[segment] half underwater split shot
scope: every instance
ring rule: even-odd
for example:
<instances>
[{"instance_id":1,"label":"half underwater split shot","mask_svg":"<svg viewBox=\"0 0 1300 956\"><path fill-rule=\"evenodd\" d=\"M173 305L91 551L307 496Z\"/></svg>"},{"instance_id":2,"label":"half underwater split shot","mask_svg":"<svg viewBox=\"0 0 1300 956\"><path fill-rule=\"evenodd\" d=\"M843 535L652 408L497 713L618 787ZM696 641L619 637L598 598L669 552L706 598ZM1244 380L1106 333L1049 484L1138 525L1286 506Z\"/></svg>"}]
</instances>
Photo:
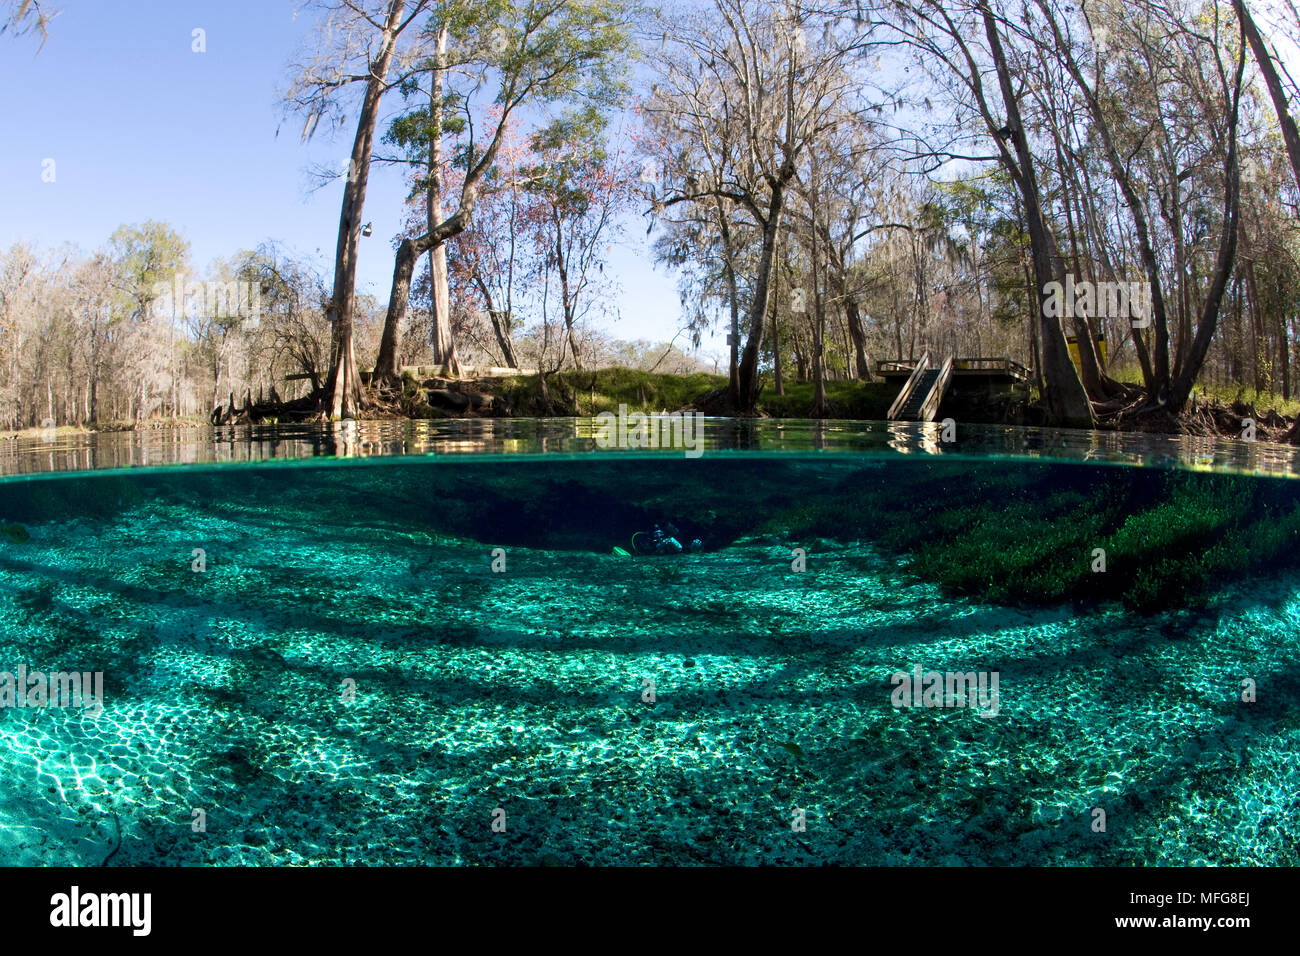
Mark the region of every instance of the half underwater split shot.
<instances>
[{"instance_id":1,"label":"half underwater split shot","mask_svg":"<svg viewBox=\"0 0 1300 956\"><path fill-rule=\"evenodd\" d=\"M432 865L1296 865L1300 852L1300 487L1295 450L1232 441L968 426L946 442L939 425L708 420L697 452L600 448L595 420L418 423L216 429L215 438L163 431L4 443L0 472L0 860L27 866Z\"/></svg>"}]
</instances>

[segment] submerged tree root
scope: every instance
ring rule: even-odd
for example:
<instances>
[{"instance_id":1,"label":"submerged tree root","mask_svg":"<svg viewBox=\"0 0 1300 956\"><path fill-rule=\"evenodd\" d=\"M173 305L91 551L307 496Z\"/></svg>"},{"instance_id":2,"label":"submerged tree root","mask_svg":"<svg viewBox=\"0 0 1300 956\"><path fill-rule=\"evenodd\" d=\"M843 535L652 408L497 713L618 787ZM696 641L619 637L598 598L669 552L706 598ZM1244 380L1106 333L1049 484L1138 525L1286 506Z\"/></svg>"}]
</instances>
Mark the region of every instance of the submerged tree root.
<instances>
[{"instance_id":1,"label":"submerged tree root","mask_svg":"<svg viewBox=\"0 0 1300 956\"><path fill-rule=\"evenodd\" d=\"M211 412L210 421L213 426L240 424L256 424L265 422L302 421L308 420L319 414L320 403L315 395L286 402L279 397L273 386L268 400L259 393L258 402L252 402L251 393L246 392L242 406L238 405L233 392L226 407L219 406Z\"/></svg>"}]
</instances>

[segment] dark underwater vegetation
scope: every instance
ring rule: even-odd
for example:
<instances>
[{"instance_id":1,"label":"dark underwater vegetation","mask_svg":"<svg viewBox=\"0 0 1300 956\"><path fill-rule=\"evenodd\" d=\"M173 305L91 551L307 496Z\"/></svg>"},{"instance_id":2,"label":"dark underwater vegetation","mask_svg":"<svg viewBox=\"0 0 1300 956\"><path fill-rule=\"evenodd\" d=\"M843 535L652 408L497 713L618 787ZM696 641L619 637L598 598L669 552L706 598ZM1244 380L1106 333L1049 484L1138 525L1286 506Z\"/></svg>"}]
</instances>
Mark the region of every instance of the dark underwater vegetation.
<instances>
[{"instance_id":1,"label":"dark underwater vegetation","mask_svg":"<svg viewBox=\"0 0 1300 956\"><path fill-rule=\"evenodd\" d=\"M0 485L0 670L104 671L105 712L97 718L67 707L0 709L0 860L22 864L99 865L121 840L112 864L546 864L711 863L878 864L1296 864L1300 815L1300 697L1299 493L1293 480L1106 465L948 457L717 453L695 460L609 455L557 460L385 460L55 476ZM894 675L914 669L998 674L996 715L965 707L894 707ZM668 521L702 550L672 557L620 557L634 533Z\"/></svg>"}]
</instances>

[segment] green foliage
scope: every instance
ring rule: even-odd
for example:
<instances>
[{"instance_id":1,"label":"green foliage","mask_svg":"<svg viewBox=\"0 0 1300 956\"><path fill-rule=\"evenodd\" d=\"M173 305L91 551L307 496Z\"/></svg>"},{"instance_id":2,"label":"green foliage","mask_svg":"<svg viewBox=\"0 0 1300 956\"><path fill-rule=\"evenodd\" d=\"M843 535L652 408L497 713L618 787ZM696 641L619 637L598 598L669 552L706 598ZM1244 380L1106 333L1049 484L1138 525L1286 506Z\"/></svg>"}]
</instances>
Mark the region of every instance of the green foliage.
<instances>
[{"instance_id":1,"label":"green foliage","mask_svg":"<svg viewBox=\"0 0 1300 956\"><path fill-rule=\"evenodd\" d=\"M1300 564L1300 507L1289 483L1246 477L1161 472L1132 468L1091 468L1025 465L972 466L938 462L900 477L857 475L829 493L777 512L761 530L797 537L870 538L886 551L907 558L909 571L959 593L996 603L1049 604L1069 600L1087 603L1118 601L1142 611L1204 604L1217 589L1249 575ZM1093 571L1094 548L1105 550L1106 571Z\"/></svg>"},{"instance_id":2,"label":"green foliage","mask_svg":"<svg viewBox=\"0 0 1300 956\"><path fill-rule=\"evenodd\" d=\"M825 383L826 394L831 406L833 417L863 420L883 420L898 391L897 387L888 383L832 380ZM759 409L769 415L778 418L807 418L812 408L815 388L812 383L791 383L784 386L785 395L776 395L769 386L760 396Z\"/></svg>"},{"instance_id":3,"label":"green foliage","mask_svg":"<svg viewBox=\"0 0 1300 956\"><path fill-rule=\"evenodd\" d=\"M1202 382L1195 387L1198 395L1230 404L1240 401L1253 406L1258 413L1265 414L1271 410L1288 417L1300 416L1300 399L1294 398L1287 400L1278 393L1273 393L1266 390L1260 391L1240 385L1216 385L1212 383ZM1141 382L1140 370L1136 368L1127 370L1129 374L1120 380Z\"/></svg>"},{"instance_id":4,"label":"green foliage","mask_svg":"<svg viewBox=\"0 0 1300 956\"><path fill-rule=\"evenodd\" d=\"M553 395L569 390L576 396L581 414L594 415L606 411L617 412L620 404L626 405L630 411L672 411L687 407L705 394L727 384L725 377L703 373L682 376L622 368L609 368L596 371L566 370L547 377ZM537 376L519 376L503 380L502 396L513 403L517 414L537 413L533 406L537 396Z\"/></svg>"},{"instance_id":5,"label":"green foliage","mask_svg":"<svg viewBox=\"0 0 1300 956\"><path fill-rule=\"evenodd\" d=\"M631 8L624 0L590 0L582 3L514 2L507 0L446 0L436 3L423 35L433 38L445 27L448 35L447 52L441 57L425 57L403 80L399 88L411 106L391 122L384 140L399 147L415 162L425 162L435 135L460 138L452 151L457 167L468 169L480 161L490 137L472 129L468 119L474 108L473 96L488 81L495 84L495 105L507 114L524 103L581 102L575 118L601 114L622 105L629 88L627 77L633 50L630 32ZM567 145L583 144L577 126L555 129ZM445 85L440 99L431 103L432 75L441 69ZM427 173L414 182L413 196L427 189Z\"/></svg>"},{"instance_id":6,"label":"green foliage","mask_svg":"<svg viewBox=\"0 0 1300 956\"><path fill-rule=\"evenodd\" d=\"M539 101L550 102L576 96L605 108L616 107L628 89L627 78L633 48L630 33L631 5L623 0L596 0L559 4L537 0L520 3L498 3L515 15L501 17L496 21L505 28L505 46L497 54L493 65L505 77L497 103L505 105L510 95L528 89Z\"/></svg>"},{"instance_id":7,"label":"green foliage","mask_svg":"<svg viewBox=\"0 0 1300 956\"><path fill-rule=\"evenodd\" d=\"M569 110L532 135L530 143L533 153L542 159L542 163L522 170L530 191L548 197L558 211L580 216L587 210L590 200L588 186L594 174L602 171L608 159L605 138L609 116L595 106L588 103L581 108Z\"/></svg>"},{"instance_id":8,"label":"green foliage","mask_svg":"<svg viewBox=\"0 0 1300 956\"><path fill-rule=\"evenodd\" d=\"M109 238L109 249L127 301L131 303L138 318L155 298L155 284L171 284L178 272L182 273L189 267L190 245L169 224L149 220L140 225L122 225Z\"/></svg>"}]
</instances>

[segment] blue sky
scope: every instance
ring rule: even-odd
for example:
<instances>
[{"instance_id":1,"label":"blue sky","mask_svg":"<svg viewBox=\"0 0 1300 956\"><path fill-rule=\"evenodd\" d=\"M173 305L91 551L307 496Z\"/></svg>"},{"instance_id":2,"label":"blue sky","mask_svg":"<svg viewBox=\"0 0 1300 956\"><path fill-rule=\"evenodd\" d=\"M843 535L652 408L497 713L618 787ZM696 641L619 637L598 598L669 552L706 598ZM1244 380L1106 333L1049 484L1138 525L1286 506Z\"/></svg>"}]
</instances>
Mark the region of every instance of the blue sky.
<instances>
[{"instance_id":1,"label":"blue sky","mask_svg":"<svg viewBox=\"0 0 1300 956\"><path fill-rule=\"evenodd\" d=\"M272 238L315 261L330 275L343 181L313 191L309 166L345 164L354 129L319 131L310 143L301 142L302 118L283 115L278 98L287 85L289 62L307 39L310 15L294 0L50 0L58 12L43 49L34 37L0 37L0 246L24 239L46 248L71 242L88 251L102 244L118 225L155 219L170 223L189 240L196 268ZM619 279L621 321L606 329L618 338L668 340L678 331L681 310L673 276L651 265L644 220L634 216L612 255L609 271ZM386 301L393 263L391 240L400 230L406 189L397 170L377 167L371 174L365 214L375 233L361 245L358 291ZM192 52L192 30L205 30L206 53ZM41 181L46 159L54 160L54 182Z\"/></svg>"}]
</instances>

